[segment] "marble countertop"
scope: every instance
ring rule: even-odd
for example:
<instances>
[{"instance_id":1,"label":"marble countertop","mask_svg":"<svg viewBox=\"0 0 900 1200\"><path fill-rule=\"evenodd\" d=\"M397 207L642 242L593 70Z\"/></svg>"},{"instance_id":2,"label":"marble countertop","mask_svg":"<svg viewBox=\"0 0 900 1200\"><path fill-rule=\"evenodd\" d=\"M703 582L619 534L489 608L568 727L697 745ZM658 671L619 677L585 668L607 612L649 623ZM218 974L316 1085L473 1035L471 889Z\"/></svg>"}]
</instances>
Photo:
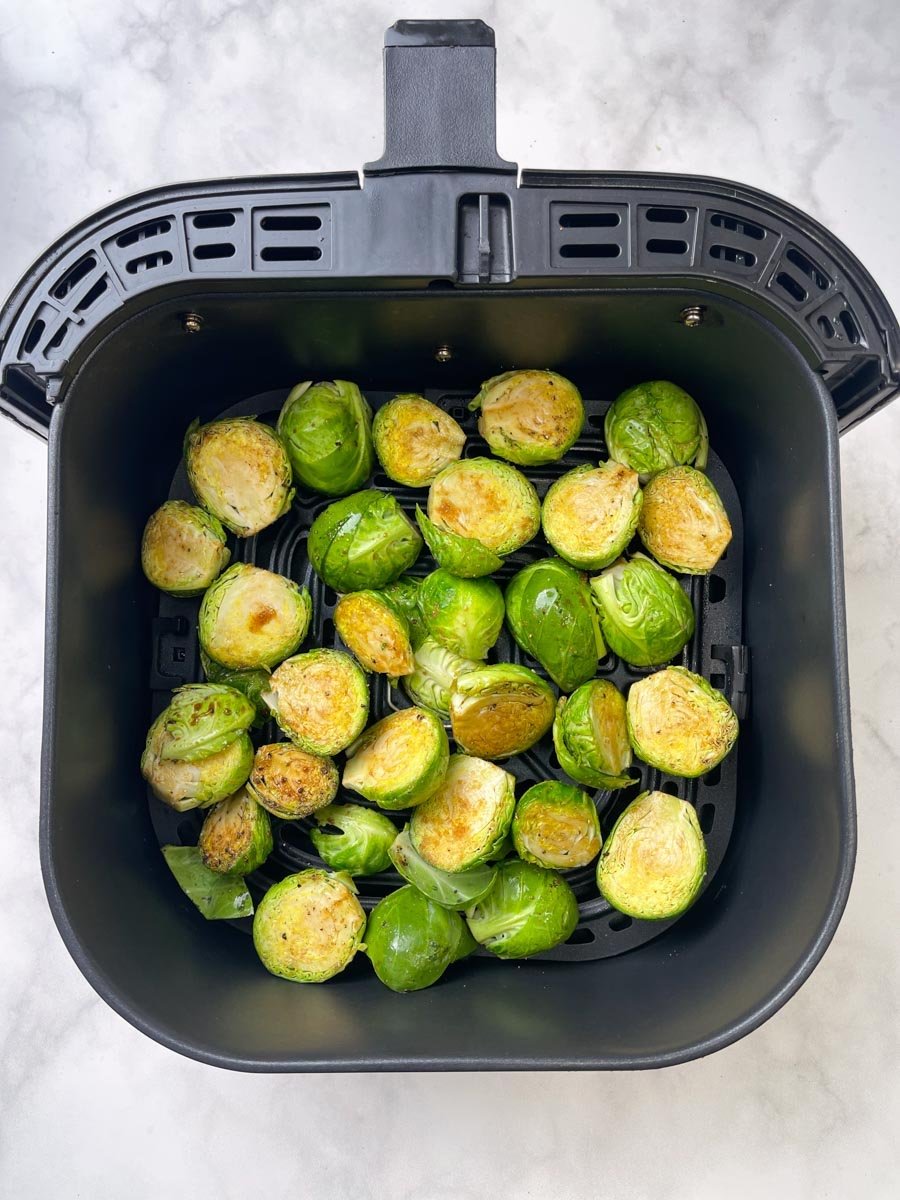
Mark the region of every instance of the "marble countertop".
<instances>
[{"instance_id":1,"label":"marble countertop","mask_svg":"<svg viewBox=\"0 0 900 1200\"><path fill-rule=\"evenodd\" d=\"M821 965L798 995L758 1032L712 1058L659 1073L274 1077L235 1076L182 1059L139 1035L94 995L59 941L44 900L37 851L46 471L44 446L9 423L0 421L0 668L8 701L0 728L0 863L0 1197L108 1200L267 1194L474 1200L490 1194L518 1197L619 1196L695 1200L713 1197L867 1198L893 1195L900 1158L900 952L898 948L900 809L900 622L900 403L842 442L849 646L860 836L856 876L846 915ZM897 231L900 8L891 0L768 0L753 7L738 0L549 2L417 3L410 12L392 0L202 0L180 5L167 0L0 0L0 144L2 151L0 292L10 287L35 255L70 224L115 197L162 182L227 175L353 168L381 153L381 34L396 17L480 15L497 29L500 153L526 166L689 171L754 183L807 210L849 243L900 309L900 239Z\"/></svg>"}]
</instances>

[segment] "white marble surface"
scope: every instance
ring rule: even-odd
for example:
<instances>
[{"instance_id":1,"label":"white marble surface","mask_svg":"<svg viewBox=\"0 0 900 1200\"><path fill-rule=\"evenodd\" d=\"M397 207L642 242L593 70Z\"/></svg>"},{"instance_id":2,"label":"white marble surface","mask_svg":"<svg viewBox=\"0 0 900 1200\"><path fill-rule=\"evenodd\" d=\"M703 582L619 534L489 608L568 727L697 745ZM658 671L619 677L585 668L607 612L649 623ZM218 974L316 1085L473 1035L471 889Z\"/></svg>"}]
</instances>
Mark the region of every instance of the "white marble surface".
<instances>
[{"instance_id":1,"label":"white marble surface","mask_svg":"<svg viewBox=\"0 0 900 1200\"><path fill-rule=\"evenodd\" d=\"M0 732L0 1044L0 1196L31 1200L283 1195L427 1198L622 1196L693 1200L709 1197L872 1198L889 1196L900 1168L900 945L898 700L900 672L900 409L900 404L846 438L842 446L850 651L860 838L856 879L841 930L813 978L782 1012L748 1039L710 1059L661 1073L620 1075L242 1077L184 1061L133 1031L95 996L71 962L52 926L38 873L37 830L46 467L44 446L7 423L0 425L0 669L6 700ZM900 307L900 242L897 235L900 10L894 0L669 1L424 3L278 0L1 0L0 5L0 291L61 229L112 198L159 182L232 174L354 167L380 152L381 33L398 16L481 15L499 34L499 149L524 165L696 171L756 183L811 211L849 243Z\"/></svg>"}]
</instances>

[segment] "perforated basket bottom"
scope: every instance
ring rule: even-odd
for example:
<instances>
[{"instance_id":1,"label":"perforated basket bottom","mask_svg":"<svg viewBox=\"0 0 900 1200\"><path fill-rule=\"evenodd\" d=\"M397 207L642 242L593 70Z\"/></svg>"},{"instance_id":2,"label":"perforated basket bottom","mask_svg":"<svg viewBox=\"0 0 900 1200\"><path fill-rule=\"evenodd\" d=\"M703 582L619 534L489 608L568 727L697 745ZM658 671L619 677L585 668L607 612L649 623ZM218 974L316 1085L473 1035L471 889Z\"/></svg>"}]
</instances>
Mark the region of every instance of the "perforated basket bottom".
<instances>
[{"instance_id":1,"label":"perforated basket bottom","mask_svg":"<svg viewBox=\"0 0 900 1200\"><path fill-rule=\"evenodd\" d=\"M732 693L733 665L739 661L742 626L742 518L737 492L721 461L712 453L707 469L732 519L733 539L724 557L709 577L683 577L681 581L692 602L696 618L696 634L678 661L724 690L741 715L742 696ZM311 627L304 647L339 645L332 617L337 596L318 579L306 557L306 541L312 520L331 502L325 497L300 489L290 512L260 535L233 543L234 560L250 562L285 575L309 587L314 608ZM708 849L707 888L725 856L734 820L738 748L718 767L699 780L675 779L641 763L634 763L634 786L619 791L594 793L604 837L630 800L645 789L660 789L683 797L696 808ZM579 901L580 922L568 942L537 958L561 961L595 960L628 951L662 934L673 921L638 921L614 911L597 893L593 865L565 873ZM151 683L154 716L167 704L171 689L202 678L196 632L199 599L183 600L162 596L154 626ZM308 823L273 820L275 850L262 868L247 879L256 902L275 881L294 871L322 865L307 835ZM573 467L607 457L601 428L608 403L586 399L587 420L582 438L561 462L526 471L542 497L554 479ZM529 751L502 764L518 778L517 795L542 779L568 779L560 769L549 735ZM203 815L201 810L178 814L148 793L151 817L160 844L196 844ZM466 404L477 388L468 393L428 391L425 396L451 413L467 432L466 455L472 457L490 453ZM255 415L273 423L287 392L262 393L224 411L221 416ZM393 871L356 880L363 906L368 909L403 882ZM378 675L371 677L372 721L410 701ZM520 567L553 552L541 536L508 558L496 576L503 586ZM598 675L612 680L623 690L648 671L631 668L611 655L600 664ZM424 507L427 490L402 487L376 472L373 484L394 493L411 517L416 501ZM505 629L488 660L522 662L544 675L541 666L523 654ZM168 498L192 500L182 463L176 472ZM409 574L424 577L436 564L425 550ZM282 738L272 723L254 735L258 744ZM374 409L396 393L367 393ZM340 793L338 800L365 803L356 794ZM250 919L232 923L249 932ZM406 814L390 814L402 826Z\"/></svg>"}]
</instances>

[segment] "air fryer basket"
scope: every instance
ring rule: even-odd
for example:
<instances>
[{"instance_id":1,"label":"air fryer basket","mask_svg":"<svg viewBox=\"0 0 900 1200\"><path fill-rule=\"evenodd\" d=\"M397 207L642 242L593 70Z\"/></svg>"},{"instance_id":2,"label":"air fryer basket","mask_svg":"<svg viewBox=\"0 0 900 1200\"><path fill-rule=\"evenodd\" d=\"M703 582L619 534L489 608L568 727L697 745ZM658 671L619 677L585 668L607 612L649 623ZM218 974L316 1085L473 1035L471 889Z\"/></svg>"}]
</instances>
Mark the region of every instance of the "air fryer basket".
<instances>
[{"instance_id":1,"label":"air fryer basket","mask_svg":"<svg viewBox=\"0 0 900 1200\"><path fill-rule=\"evenodd\" d=\"M898 385L897 325L881 294L850 252L810 219L752 188L689 177L522 172L494 151L494 35L474 22L400 22L386 37L386 152L360 179L354 174L232 181L165 189L124 200L77 227L36 262L0 313L0 406L51 443L46 716L41 818L41 860L53 914L76 961L103 997L147 1034L193 1057L246 1070L657 1066L707 1053L758 1025L801 985L831 938L846 900L856 847L843 617L836 435L893 398ZM602 411L621 387L640 378L673 377L696 395L708 417L715 451L710 470L728 505L737 536L713 576L689 582L699 629L686 657L746 712L751 647L754 697L736 753L706 779L686 783L643 770L642 783L676 789L696 804L710 844L710 875L701 901L676 923L629 922L598 901L587 871L573 876L583 918L571 942L539 962L463 964L441 985L407 998L383 990L360 962L329 986L299 988L267 976L244 938L196 915L168 878L157 843L195 838L196 814L176 814L147 798L136 769L145 730L169 689L197 676L196 601L160 600L142 580L136 547L147 512L167 495L187 495L178 452L187 421L239 410L270 417L299 377L353 377L376 404L399 389L419 389L460 416L479 381L502 367L550 365L575 378L588 400L588 434L562 466L541 472L540 487L566 466L602 455ZM323 499L301 492L291 514L237 551L313 586L317 641L333 640L332 600L303 559L303 536ZM311 847L298 826L280 825L276 853L253 887L309 861ZM549 752L522 756L520 780L559 772ZM611 658L601 670L625 686L635 674ZM366 886L369 906L392 882L378 877ZM378 711L404 700L380 687ZM623 798L600 798L607 824ZM505 570L541 553L536 543Z\"/></svg>"}]
</instances>

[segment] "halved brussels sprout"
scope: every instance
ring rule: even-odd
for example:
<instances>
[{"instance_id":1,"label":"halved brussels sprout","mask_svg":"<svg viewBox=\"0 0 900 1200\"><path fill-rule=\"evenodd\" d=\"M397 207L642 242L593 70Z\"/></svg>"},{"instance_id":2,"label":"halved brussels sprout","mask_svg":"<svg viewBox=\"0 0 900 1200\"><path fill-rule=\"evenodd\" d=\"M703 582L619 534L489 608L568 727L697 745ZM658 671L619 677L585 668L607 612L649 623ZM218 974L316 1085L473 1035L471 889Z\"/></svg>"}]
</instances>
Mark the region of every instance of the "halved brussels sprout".
<instances>
[{"instance_id":1,"label":"halved brussels sprout","mask_svg":"<svg viewBox=\"0 0 900 1200\"><path fill-rule=\"evenodd\" d=\"M417 505L415 512L416 520L427 546L438 565L460 578L478 578L491 574L502 566L503 559L476 539L439 529Z\"/></svg>"},{"instance_id":2,"label":"halved brussels sprout","mask_svg":"<svg viewBox=\"0 0 900 1200\"><path fill-rule=\"evenodd\" d=\"M212 683L220 683L234 688L247 697L255 707L256 715L253 723L255 727L261 726L269 718L269 711L262 697L265 692L269 690L270 682L270 673L266 668L244 669L233 669L225 667L214 661L201 647L200 654L201 662L206 679Z\"/></svg>"},{"instance_id":3,"label":"halved brussels sprout","mask_svg":"<svg viewBox=\"0 0 900 1200\"><path fill-rule=\"evenodd\" d=\"M338 650L319 649L286 659L271 676L271 691L264 697L279 726L295 745L311 754L332 755L346 748L359 736L365 726L369 708L369 690L364 672L350 655Z\"/></svg>"},{"instance_id":4,"label":"halved brussels sprout","mask_svg":"<svg viewBox=\"0 0 900 1200\"><path fill-rule=\"evenodd\" d=\"M312 523L308 540L309 561L324 582L338 592L350 592L368 588L378 589L396 579L414 563L422 547L422 539L393 495L373 488L346 497L328 506Z\"/></svg>"},{"instance_id":5,"label":"halved brussels sprout","mask_svg":"<svg viewBox=\"0 0 900 1200\"><path fill-rule=\"evenodd\" d=\"M522 860L543 867L565 869L586 866L600 853L602 841L599 819L595 805L584 791L560 782L549 780L531 786L518 801L511 828L515 850Z\"/></svg>"},{"instance_id":6,"label":"halved brussels sprout","mask_svg":"<svg viewBox=\"0 0 900 1200\"><path fill-rule=\"evenodd\" d=\"M540 527L540 502L532 484L515 467L487 458L471 458L458 461L445 468L435 479L430 488L427 507L428 517L439 529L478 541L498 555L509 554L533 539Z\"/></svg>"},{"instance_id":7,"label":"halved brussels sprout","mask_svg":"<svg viewBox=\"0 0 900 1200\"><path fill-rule=\"evenodd\" d=\"M203 864L198 847L166 845L161 848L165 860L181 889L207 920L222 919L232 919L252 916L254 909L252 899L242 877L219 874L210 870Z\"/></svg>"},{"instance_id":8,"label":"halved brussels sprout","mask_svg":"<svg viewBox=\"0 0 900 1200\"><path fill-rule=\"evenodd\" d=\"M396 482L413 487L427 487L439 472L450 463L459 459L465 443L465 435L459 424L448 414L419 394L400 394L377 411L374 419L373 432L376 453L387 475Z\"/></svg>"},{"instance_id":9,"label":"halved brussels sprout","mask_svg":"<svg viewBox=\"0 0 900 1200\"><path fill-rule=\"evenodd\" d=\"M361 487L373 470L373 452L371 430L371 409L357 386L349 381L335 380L316 383L304 382L293 388L282 407L277 428L285 443L296 480L310 488L331 495L343 495Z\"/></svg>"},{"instance_id":10,"label":"halved brussels sprout","mask_svg":"<svg viewBox=\"0 0 900 1200\"><path fill-rule=\"evenodd\" d=\"M605 462L594 468L586 465L572 470L554 482L545 496L542 513L543 531L548 541L562 558L578 568L597 569L606 566L620 555L635 533L642 504L642 496L637 473L617 463Z\"/></svg>"},{"instance_id":11,"label":"halved brussels sprout","mask_svg":"<svg viewBox=\"0 0 900 1200\"><path fill-rule=\"evenodd\" d=\"M670 774L683 777L696 777L706 773L722 761L734 746L738 733L738 719L722 693L713 688L704 678L681 667L669 667L632 684L627 699L628 733L635 752L650 765Z\"/></svg>"},{"instance_id":12,"label":"halved brussels sprout","mask_svg":"<svg viewBox=\"0 0 900 1200\"><path fill-rule=\"evenodd\" d=\"M424 859L413 846L408 827L397 835L390 849L390 859L400 875L435 903L447 908L459 911L465 910L488 893L496 878L496 867L486 863L461 871L451 872L440 870Z\"/></svg>"},{"instance_id":13,"label":"halved brussels sprout","mask_svg":"<svg viewBox=\"0 0 900 1200\"><path fill-rule=\"evenodd\" d=\"M573 779L590 787L609 790L630 786L635 781L626 773L632 762L632 752L628 737L625 698L611 681L597 679L582 685L568 699L560 696L553 727L554 746L562 769Z\"/></svg>"},{"instance_id":14,"label":"halved brussels sprout","mask_svg":"<svg viewBox=\"0 0 900 1200\"><path fill-rule=\"evenodd\" d=\"M240 692L228 686L208 683L186 685L174 691L172 700L162 716L162 729L165 736L160 745L160 758L195 762L223 750L228 744L249 728L255 718L255 710L251 702Z\"/></svg>"},{"instance_id":15,"label":"halved brussels sprout","mask_svg":"<svg viewBox=\"0 0 900 1200\"><path fill-rule=\"evenodd\" d=\"M253 943L263 964L271 973L291 981L309 983L323 982L344 970L362 945L366 922L365 914L357 898L351 877L343 873L331 874L321 869L311 868L288 876L270 888L260 902L253 919Z\"/></svg>"},{"instance_id":16,"label":"halved brussels sprout","mask_svg":"<svg viewBox=\"0 0 900 1200\"><path fill-rule=\"evenodd\" d=\"M660 665L679 655L694 633L694 613L690 600L676 579L643 554L636 554L628 561L621 559L591 581L590 586L597 606L601 629L609 647L625 662L638 667Z\"/></svg>"},{"instance_id":17,"label":"halved brussels sprout","mask_svg":"<svg viewBox=\"0 0 900 1200\"><path fill-rule=\"evenodd\" d=\"M411 643L414 649L421 644L427 633L419 606L420 580L404 575L384 587L381 592L397 606L406 618L409 625Z\"/></svg>"},{"instance_id":18,"label":"halved brussels sprout","mask_svg":"<svg viewBox=\"0 0 900 1200\"><path fill-rule=\"evenodd\" d=\"M451 692L456 679L466 671L475 669L482 665L480 661L463 658L448 649L429 636L418 646L414 656L414 671L403 679L403 688L414 704L423 706L437 713L445 719L449 718Z\"/></svg>"},{"instance_id":19,"label":"halved brussels sprout","mask_svg":"<svg viewBox=\"0 0 900 1200\"><path fill-rule=\"evenodd\" d=\"M588 586L583 576L560 559L548 558L529 564L515 575L506 588L506 620L514 638L523 651L537 660L561 689L569 691L595 676L599 658L606 654Z\"/></svg>"},{"instance_id":20,"label":"halved brussels sprout","mask_svg":"<svg viewBox=\"0 0 900 1200\"><path fill-rule=\"evenodd\" d=\"M366 876L386 871L391 865L390 848L397 835L397 828L390 819L381 813L357 804L330 804L314 813L315 826L310 830L310 837L317 852L328 867L334 870L345 871L352 876Z\"/></svg>"},{"instance_id":21,"label":"halved brussels sprout","mask_svg":"<svg viewBox=\"0 0 900 1200\"><path fill-rule=\"evenodd\" d=\"M168 710L164 710L151 726L141 760L141 772L156 797L177 811L183 812L199 807L206 807L231 795L246 783L253 764L253 746L248 733L240 733L222 749L197 761L173 760L162 755L170 739L164 728Z\"/></svg>"},{"instance_id":22,"label":"halved brussels sprout","mask_svg":"<svg viewBox=\"0 0 900 1200\"><path fill-rule=\"evenodd\" d=\"M689 394L673 383L665 381L650 381L633 386L622 392L608 409L605 419L605 437L610 457L634 470L645 480L662 470L676 465L691 464L702 470L706 465L708 453L708 432L702 412Z\"/></svg>"},{"instance_id":23,"label":"halved brussels sprout","mask_svg":"<svg viewBox=\"0 0 900 1200\"><path fill-rule=\"evenodd\" d=\"M504 613L503 595L498 585L491 579L465 579L454 576L442 568L438 568L423 580L420 591L420 606L424 621L430 635L442 645L465 658L483 659L496 642L502 628Z\"/></svg>"},{"instance_id":24,"label":"halved brussels sprout","mask_svg":"<svg viewBox=\"0 0 900 1200\"><path fill-rule=\"evenodd\" d=\"M509 830L515 805L514 776L494 764L462 753L450 756L446 777L436 793L413 812L409 827L409 834L413 847L426 862L442 871L462 872L487 862L503 843Z\"/></svg>"},{"instance_id":25,"label":"halved brussels sprout","mask_svg":"<svg viewBox=\"0 0 900 1200\"><path fill-rule=\"evenodd\" d=\"M245 788L211 808L204 819L198 842L202 862L208 869L217 873L245 875L258 869L273 850L273 841L269 814Z\"/></svg>"},{"instance_id":26,"label":"halved brussels sprout","mask_svg":"<svg viewBox=\"0 0 900 1200\"><path fill-rule=\"evenodd\" d=\"M205 593L199 612L199 637L202 650L218 664L234 669L271 668L294 652L306 636L311 618L311 599L307 589L280 575L246 563L236 563L223 573Z\"/></svg>"},{"instance_id":27,"label":"halved brussels sprout","mask_svg":"<svg viewBox=\"0 0 900 1200\"><path fill-rule=\"evenodd\" d=\"M631 802L614 825L602 850L597 867L597 885L604 898L617 910L640 920L664 920L680 915L694 902L701 888L706 870L707 855L703 836L694 808L684 800L664 792L648 790Z\"/></svg>"},{"instance_id":28,"label":"halved brussels sprout","mask_svg":"<svg viewBox=\"0 0 900 1200\"><path fill-rule=\"evenodd\" d=\"M365 951L380 981L395 992L410 992L430 986L439 979L450 964L472 953L477 947L462 917L457 913L440 906L412 886L404 886L382 899L370 914L367 927Z\"/></svg>"},{"instance_id":29,"label":"halved brussels sprout","mask_svg":"<svg viewBox=\"0 0 900 1200\"><path fill-rule=\"evenodd\" d=\"M289 510L294 493L291 466L282 440L274 430L250 417L239 417L214 421L202 426L195 420L187 431L184 446L185 463L190 485L200 503L230 530L240 537L249 537L270 525Z\"/></svg>"},{"instance_id":30,"label":"halved brussels sprout","mask_svg":"<svg viewBox=\"0 0 900 1200\"><path fill-rule=\"evenodd\" d=\"M217 518L198 507L179 500L171 500L166 502L150 516L144 530L141 547L142 568L148 581L159 589L175 596L190 597L201 594L216 578L227 565L231 556L226 544L225 530Z\"/></svg>"},{"instance_id":31,"label":"halved brussels sprout","mask_svg":"<svg viewBox=\"0 0 900 1200\"><path fill-rule=\"evenodd\" d=\"M458 676L451 694L450 717L453 735L460 748L468 753L489 759L503 759L522 752L539 740L552 725L556 704L554 693L548 684L529 668L510 663L483 666Z\"/></svg>"},{"instance_id":32,"label":"halved brussels sprout","mask_svg":"<svg viewBox=\"0 0 900 1200\"><path fill-rule=\"evenodd\" d=\"M418 805L432 796L441 785L447 770L449 751L447 735L439 718L429 710L413 707L391 713L371 727L349 750L343 776L343 786L388 810L402 809Z\"/></svg>"},{"instance_id":33,"label":"halved brussels sprout","mask_svg":"<svg viewBox=\"0 0 900 1200\"><path fill-rule=\"evenodd\" d=\"M579 913L577 901L568 883L557 873L517 859L509 859L499 865L497 881L489 893L466 912L468 926L476 941L501 959L517 959L547 951L564 942L571 936L578 922Z\"/></svg>"},{"instance_id":34,"label":"halved brussels sprout","mask_svg":"<svg viewBox=\"0 0 900 1200\"><path fill-rule=\"evenodd\" d=\"M580 392L567 378L548 370L520 370L507 372L487 380L469 406L471 410L482 409L477 428L497 457L522 465L537 465L559 460L579 438L584 422L584 410Z\"/></svg>"},{"instance_id":35,"label":"halved brussels sprout","mask_svg":"<svg viewBox=\"0 0 900 1200\"><path fill-rule=\"evenodd\" d=\"M410 673L415 669L408 622L398 607L382 593L366 590L346 594L339 599L334 611L335 628L344 643L366 670L397 678Z\"/></svg>"},{"instance_id":36,"label":"halved brussels sprout","mask_svg":"<svg viewBox=\"0 0 900 1200\"><path fill-rule=\"evenodd\" d=\"M339 777L336 765L330 757L308 753L290 742L261 745L256 752L248 785L255 799L271 813L283 819L291 820L304 817L332 803L338 791Z\"/></svg>"},{"instance_id":37,"label":"halved brussels sprout","mask_svg":"<svg viewBox=\"0 0 900 1200\"><path fill-rule=\"evenodd\" d=\"M731 540L732 530L726 510L714 486L705 474L689 466L681 466L662 471L650 480L644 490L644 502L637 531L647 550L661 563L677 571L692 574L706 574L715 566Z\"/></svg>"}]
</instances>

